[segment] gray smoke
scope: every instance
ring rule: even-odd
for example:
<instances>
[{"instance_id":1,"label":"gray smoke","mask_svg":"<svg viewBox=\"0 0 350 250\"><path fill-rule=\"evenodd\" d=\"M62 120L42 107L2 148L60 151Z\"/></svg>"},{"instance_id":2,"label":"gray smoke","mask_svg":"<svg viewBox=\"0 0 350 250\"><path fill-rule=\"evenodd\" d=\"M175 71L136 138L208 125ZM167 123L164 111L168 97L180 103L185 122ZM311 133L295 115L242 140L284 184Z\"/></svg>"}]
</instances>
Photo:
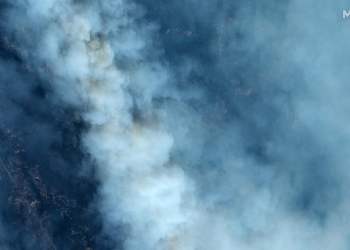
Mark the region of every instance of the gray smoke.
<instances>
[{"instance_id":1,"label":"gray smoke","mask_svg":"<svg viewBox=\"0 0 350 250\"><path fill-rule=\"evenodd\" d=\"M347 226L350 214L349 205L348 137L348 60L349 49L347 28L349 23L341 17L346 2L267 1L263 3L256 1L169 1L163 4L146 1L132 3L125 1L18 1L8 12L7 33L23 26L33 39L30 55L21 55L32 69L53 88L51 99L71 105L80 110L88 128L82 135L82 149L96 166L97 180L101 183L95 201L103 219L103 235L122 241L123 249L347 249L350 230ZM82 174L91 171L87 166Z\"/></svg>"}]
</instances>

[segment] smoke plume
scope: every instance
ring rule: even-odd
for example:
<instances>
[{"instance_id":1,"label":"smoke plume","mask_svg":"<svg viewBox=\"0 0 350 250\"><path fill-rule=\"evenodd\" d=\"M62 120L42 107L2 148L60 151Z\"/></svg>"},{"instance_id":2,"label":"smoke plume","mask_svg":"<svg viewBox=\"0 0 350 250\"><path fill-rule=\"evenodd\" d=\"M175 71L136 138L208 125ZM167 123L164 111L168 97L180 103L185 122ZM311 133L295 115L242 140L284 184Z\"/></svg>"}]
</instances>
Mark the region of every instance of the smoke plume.
<instances>
[{"instance_id":1,"label":"smoke plume","mask_svg":"<svg viewBox=\"0 0 350 250\"><path fill-rule=\"evenodd\" d=\"M19 171L32 179L45 204L50 204L41 181L36 181L40 172L45 173L46 183L57 183L56 174L64 184L53 184L67 198L66 207L56 211L70 211L60 225L72 224L93 230L78 231L79 237L93 239L82 243L68 243L68 229L56 226L57 219L52 219L50 230L45 225L44 214L45 205L36 212L35 205L27 205L38 219L38 228L45 231L45 240L38 242L29 238L15 243L26 230L1 218L1 233L7 231L0 240L9 249L94 249L156 250L237 249L326 249L349 249L349 176L347 153L350 148L348 127L348 65L349 61L348 22L341 16L346 1L327 2L283 1L224 1L171 0L161 5L152 0L140 1L107 0L103 1L53 0L41 1L27 0L14 3L2 2L1 35L3 50L1 57L1 123L4 142L1 147L2 169L9 181L1 196L8 197L11 189L20 189L13 175ZM1 206L4 215L17 204L12 197L9 205L4 202ZM26 137L20 146L10 138ZM24 163L14 160L14 152L19 152ZM36 200L29 195L21 199ZM32 213L16 213L24 217ZM26 163L37 167L24 167ZM21 223L29 229L31 224Z\"/></svg>"}]
</instances>

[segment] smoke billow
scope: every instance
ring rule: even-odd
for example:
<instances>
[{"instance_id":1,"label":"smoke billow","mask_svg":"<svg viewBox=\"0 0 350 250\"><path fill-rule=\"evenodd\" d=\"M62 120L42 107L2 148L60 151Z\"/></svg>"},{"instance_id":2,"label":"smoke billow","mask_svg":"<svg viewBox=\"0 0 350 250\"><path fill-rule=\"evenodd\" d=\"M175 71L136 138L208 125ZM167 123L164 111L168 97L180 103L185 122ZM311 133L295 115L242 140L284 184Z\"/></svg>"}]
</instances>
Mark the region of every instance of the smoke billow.
<instances>
[{"instance_id":1,"label":"smoke billow","mask_svg":"<svg viewBox=\"0 0 350 250\"><path fill-rule=\"evenodd\" d=\"M1 147L2 171L7 176L3 196L9 197L9 204L2 204L3 214L10 213L10 207L18 208L11 218L34 216L36 222L10 223L2 218L0 232L7 231L0 240L9 249L33 248L56 249L273 249L348 249L350 230L347 225L350 212L348 208L349 178L347 153L349 149L347 124L349 120L348 109L348 22L340 17L346 2L265 1L171 1L161 4L150 1L86 1L54 0L42 2L28 0L2 4L1 35L4 51L1 55L1 121L3 142ZM42 242L22 236L32 227L45 232ZM29 180L27 184L17 185L18 179ZM58 212L45 212L52 205ZM85 241L71 240L75 234ZM59 192L61 201L54 197ZM35 200L40 197L38 209ZM32 191L22 194L23 189Z\"/></svg>"}]
</instances>

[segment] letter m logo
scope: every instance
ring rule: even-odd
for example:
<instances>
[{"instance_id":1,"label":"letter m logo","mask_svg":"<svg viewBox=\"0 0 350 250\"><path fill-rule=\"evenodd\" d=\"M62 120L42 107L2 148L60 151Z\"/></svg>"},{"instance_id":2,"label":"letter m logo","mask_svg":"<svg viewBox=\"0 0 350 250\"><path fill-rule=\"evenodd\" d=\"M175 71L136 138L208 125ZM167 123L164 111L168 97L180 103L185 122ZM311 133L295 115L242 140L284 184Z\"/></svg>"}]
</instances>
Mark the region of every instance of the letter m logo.
<instances>
[{"instance_id":1,"label":"letter m logo","mask_svg":"<svg viewBox=\"0 0 350 250\"><path fill-rule=\"evenodd\" d=\"M346 18L350 18L350 11L346 12L348 11L343 10L343 19Z\"/></svg>"}]
</instances>

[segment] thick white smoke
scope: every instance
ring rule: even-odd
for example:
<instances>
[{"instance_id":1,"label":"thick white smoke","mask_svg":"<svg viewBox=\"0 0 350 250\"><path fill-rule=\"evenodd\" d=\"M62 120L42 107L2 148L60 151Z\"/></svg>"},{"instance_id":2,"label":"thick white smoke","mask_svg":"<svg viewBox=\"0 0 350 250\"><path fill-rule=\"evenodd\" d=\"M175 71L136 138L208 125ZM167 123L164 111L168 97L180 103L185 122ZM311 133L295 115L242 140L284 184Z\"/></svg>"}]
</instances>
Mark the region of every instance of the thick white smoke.
<instances>
[{"instance_id":1,"label":"thick white smoke","mask_svg":"<svg viewBox=\"0 0 350 250\"><path fill-rule=\"evenodd\" d=\"M79 106L86 110L83 116L90 126L83 139L86 150L96 162L98 170L98 177L102 184L100 190L100 209L104 218L105 234L117 235L120 223L130 227L124 249L193 249L188 236L190 226L195 216L193 210L195 205L191 180L184 175L182 169L169 161L169 153L173 143L172 137L157 119L157 111L152 109L151 100L153 95L167 80L166 70L158 63L148 62L143 54L146 46L141 33L147 32L146 28L137 29L132 19L127 17L128 8L136 8L121 1L105 1L100 4L85 6L74 5L71 1L53 1L40 4L31 0L28 6L31 18L38 17L44 24L40 33L42 37L39 47L39 56L47 66L53 80L53 85L64 100ZM137 102L145 114L141 121L134 121L132 116L133 102ZM120 58L127 64L128 70L119 69L115 62ZM141 96L133 100L130 94L130 88Z\"/></svg>"},{"instance_id":2,"label":"thick white smoke","mask_svg":"<svg viewBox=\"0 0 350 250\"><path fill-rule=\"evenodd\" d=\"M27 16L33 31L41 37L37 50L36 66L54 87L58 97L82 109L84 119L89 125L89 131L83 135L84 149L96 163L98 177L101 184L97 200L104 220L104 233L117 238L121 224L127 235L123 247L128 250L141 249L148 250L245 249L249 250L262 249L270 250L291 249L347 249L349 230L342 221L348 221L348 202L344 202L328 216L323 225L288 209L286 194L291 194L294 187L288 174L293 171L286 166L286 172L274 177L276 169L285 167L277 162L257 172L264 177L256 177L252 173L259 162L248 156L240 147L240 130L232 125L219 128L197 128L191 123L202 124L195 110L178 101L170 101L163 107L156 107L152 100L159 97L167 97L173 93L171 86L174 72L159 59L161 53L151 42L157 27L153 24L140 21L135 13L142 13L142 7L119 0L107 0L100 3L80 3L83 1L42 1L28 0L20 6L27 8ZM190 157L210 157L202 154L204 137L211 131L221 143L215 151L221 156L223 173L208 170L203 176L207 182L200 183L198 176L172 158L172 147L183 148ZM276 51L284 64L300 64L309 69L314 62L301 55L312 49L307 41L299 41L300 35L296 41L291 38L280 41L281 51ZM300 112L295 114L296 120L310 132L315 123L320 122L326 127L323 131L336 128L332 123L312 114L324 98L315 93L316 101L292 100ZM251 18L252 24L243 23L242 28L249 28L257 38L251 52L283 30L266 17L256 18ZM290 162L297 162L297 153L292 152L292 141L287 134L285 138L274 138L268 150L278 154L290 156ZM305 32L303 25L293 25L294 14L302 9L297 2L291 6L291 14L286 17L290 26L285 27L288 31ZM314 64L321 69L305 72L308 88L317 89L311 79L320 73L324 63ZM345 115L345 110L340 110L346 100L341 100L330 110L323 106L323 114L330 114L335 110ZM234 142L236 152L227 152L225 146L227 134ZM323 89L325 95L335 97L342 89L334 89L329 86ZM320 143L338 146L340 138L335 139L320 139ZM183 95L185 99L197 94L177 92L172 98ZM266 186L253 179L258 178L271 181ZM188 67L189 60L185 61L179 71ZM321 75L331 78L332 70ZM336 167L337 174L345 172L341 167ZM343 159L340 154L334 153L336 160ZM174 135L182 141L176 144ZM328 89L333 89L335 93L327 94ZM243 8L241 15L249 15ZM246 97L251 94L253 90L245 92ZM313 51L324 51L327 46ZM284 46L292 50L284 52ZM283 86L282 89L288 90L290 86ZM262 31L267 26L269 32ZM348 193L345 187L341 192ZM345 135L347 130L341 126ZM226 49L230 50L230 43Z\"/></svg>"}]
</instances>

